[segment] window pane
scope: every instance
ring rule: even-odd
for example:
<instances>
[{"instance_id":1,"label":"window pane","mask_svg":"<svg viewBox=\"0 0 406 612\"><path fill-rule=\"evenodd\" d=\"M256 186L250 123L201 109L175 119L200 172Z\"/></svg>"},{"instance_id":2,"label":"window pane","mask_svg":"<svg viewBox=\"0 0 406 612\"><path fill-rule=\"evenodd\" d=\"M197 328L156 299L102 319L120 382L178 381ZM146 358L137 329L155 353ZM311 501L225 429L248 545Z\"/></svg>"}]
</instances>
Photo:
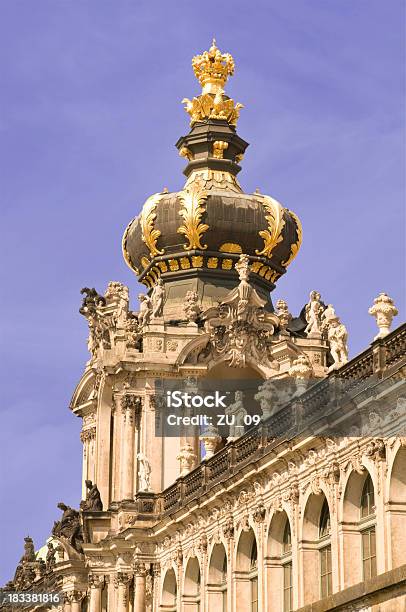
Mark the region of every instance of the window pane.
<instances>
[{"instance_id":1,"label":"window pane","mask_svg":"<svg viewBox=\"0 0 406 612\"><path fill-rule=\"evenodd\" d=\"M251 579L251 612L258 612L258 580L256 576Z\"/></svg>"},{"instance_id":2,"label":"window pane","mask_svg":"<svg viewBox=\"0 0 406 612\"><path fill-rule=\"evenodd\" d=\"M289 521L287 518L285 525L284 533L283 538L283 552L285 553L290 552L292 548L291 539L291 533Z\"/></svg>"},{"instance_id":3,"label":"window pane","mask_svg":"<svg viewBox=\"0 0 406 612\"><path fill-rule=\"evenodd\" d=\"M369 534L368 532L364 532L362 535L363 547L363 558L369 558L370 554L369 543Z\"/></svg>"},{"instance_id":4,"label":"window pane","mask_svg":"<svg viewBox=\"0 0 406 612\"><path fill-rule=\"evenodd\" d=\"M223 590L222 597L222 612L227 612L227 590Z\"/></svg>"},{"instance_id":5,"label":"window pane","mask_svg":"<svg viewBox=\"0 0 406 612\"><path fill-rule=\"evenodd\" d=\"M328 504L327 500L325 498L322 508L320 516L319 527L319 537L321 538L329 534L330 530L330 516Z\"/></svg>"},{"instance_id":6,"label":"window pane","mask_svg":"<svg viewBox=\"0 0 406 612\"><path fill-rule=\"evenodd\" d=\"M370 548L371 556L374 557L376 556L376 537L375 528L371 528L370 533Z\"/></svg>"},{"instance_id":7,"label":"window pane","mask_svg":"<svg viewBox=\"0 0 406 612\"><path fill-rule=\"evenodd\" d=\"M331 557L331 547L330 545L320 550L319 554L320 562L320 580L321 596L322 598L326 597L331 594L332 590L332 580Z\"/></svg>"},{"instance_id":8,"label":"window pane","mask_svg":"<svg viewBox=\"0 0 406 612\"><path fill-rule=\"evenodd\" d=\"M322 576L326 574L327 573L326 562L326 555L325 550L324 548L321 552L320 557L321 570L321 574Z\"/></svg>"},{"instance_id":9,"label":"window pane","mask_svg":"<svg viewBox=\"0 0 406 612\"><path fill-rule=\"evenodd\" d=\"M374 490L372 480L369 474L364 485L361 497L361 519L374 514L375 509Z\"/></svg>"},{"instance_id":10,"label":"window pane","mask_svg":"<svg viewBox=\"0 0 406 612\"><path fill-rule=\"evenodd\" d=\"M284 612L291 612L293 605L293 599L292 576L292 563L288 563L283 566L284 572Z\"/></svg>"},{"instance_id":11,"label":"window pane","mask_svg":"<svg viewBox=\"0 0 406 612\"><path fill-rule=\"evenodd\" d=\"M362 550L363 570L363 574L364 580L366 580L376 576L376 538L375 527L371 527L371 528L362 532Z\"/></svg>"}]
</instances>

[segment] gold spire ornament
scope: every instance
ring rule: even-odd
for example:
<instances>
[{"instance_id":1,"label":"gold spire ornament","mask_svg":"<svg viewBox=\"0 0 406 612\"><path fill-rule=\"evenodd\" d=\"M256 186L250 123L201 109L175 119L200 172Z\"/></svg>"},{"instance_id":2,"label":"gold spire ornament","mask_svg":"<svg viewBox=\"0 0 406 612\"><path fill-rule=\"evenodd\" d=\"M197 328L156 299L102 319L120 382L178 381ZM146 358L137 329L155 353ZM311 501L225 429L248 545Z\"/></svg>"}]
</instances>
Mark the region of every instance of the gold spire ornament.
<instances>
[{"instance_id":1,"label":"gold spire ornament","mask_svg":"<svg viewBox=\"0 0 406 612\"><path fill-rule=\"evenodd\" d=\"M202 94L211 93L215 94L223 93L225 84L230 76L234 75L235 63L233 57L228 53L222 54L220 50L217 48L215 39L213 38L212 45L209 50L204 52L200 55L194 56L192 60L192 66L196 77L200 83L203 89Z\"/></svg>"},{"instance_id":2,"label":"gold spire ornament","mask_svg":"<svg viewBox=\"0 0 406 612\"><path fill-rule=\"evenodd\" d=\"M235 102L224 94L224 86L230 76L234 74L235 63L233 57L228 53L223 53L217 48L215 38L209 50L192 58L192 65L195 75L202 87L202 94L192 99L184 98L181 102L186 105L185 109L191 117L191 127L197 122L201 122L207 119L215 119L226 120L231 126L236 126L240 111L243 105Z\"/></svg>"}]
</instances>

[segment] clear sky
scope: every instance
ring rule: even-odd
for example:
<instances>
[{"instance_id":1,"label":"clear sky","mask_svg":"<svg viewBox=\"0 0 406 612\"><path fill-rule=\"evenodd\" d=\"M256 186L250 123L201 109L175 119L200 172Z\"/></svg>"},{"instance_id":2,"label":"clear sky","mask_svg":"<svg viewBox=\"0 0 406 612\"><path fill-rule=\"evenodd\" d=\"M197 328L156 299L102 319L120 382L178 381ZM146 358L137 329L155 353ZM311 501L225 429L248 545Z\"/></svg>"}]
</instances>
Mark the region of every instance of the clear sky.
<instances>
[{"instance_id":1,"label":"clear sky","mask_svg":"<svg viewBox=\"0 0 406 612\"><path fill-rule=\"evenodd\" d=\"M365 348L376 333L375 321L366 313L377 293L387 291L401 310L397 323L404 319L405 87L404 78L405 2L398 0L265 0L210 2L135 0L3 0L0 4L0 152L1 252L1 417L0 584L10 578L23 551L23 537L29 533L40 547L60 513L55 506L60 499L77 508L80 496L81 466L80 422L68 411L70 397L87 361L87 323L78 313L81 286L94 286L102 293L110 279L129 284L134 306L139 287L121 257L121 239L124 228L149 195L162 189L177 190L183 186L183 162L173 145L188 129L188 118L179 101L201 91L190 67L191 56L208 48L214 35L221 50L233 53L237 70L226 92L245 105L239 123L239 134L251 143L244 159L240 182L249 193L258 187L295 211L303 221L304 239L301 252L275 290L275 298L284 297L295 315L307 300L310 289L318 289L326 302L332 303L348 328L351 356Z\"/></svg>"}]
</instances>

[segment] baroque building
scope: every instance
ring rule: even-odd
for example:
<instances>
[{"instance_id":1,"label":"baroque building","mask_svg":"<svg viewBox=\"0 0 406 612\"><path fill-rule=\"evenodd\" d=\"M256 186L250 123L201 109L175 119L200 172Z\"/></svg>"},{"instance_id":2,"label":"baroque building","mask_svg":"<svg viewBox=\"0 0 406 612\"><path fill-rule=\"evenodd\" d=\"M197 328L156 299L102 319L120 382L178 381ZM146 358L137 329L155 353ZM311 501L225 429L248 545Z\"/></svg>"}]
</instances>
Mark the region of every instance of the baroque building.
<instances>
[{"instance_id":1,"label":"baroque building","mask_svg":"<svg viewBox=\"0 0 406 612\"><path fill-rule=\"evenodd\" d=\"M406 416L405 366L406 324L391 331L392 318L398 314L391 298L381 292L368 312L377 319L378 334L361 354L349 361L346 326L318 292L312 289L296 317L283 299L271 300L277 282L299 253L303 231L297 215L269 195L244 193L237 179L247 144L235 131L241 106L224 93L225 82L234 72L234 59L213 46L192 60L192 66L203 93L184 101L191 128L175 145L186 162L184 189L173 194L165 190L150 196L125 231L122 243L123 258L147 290L139 296L139 311L130 310L128 287L111 281L103 295L84 287L81 311L89 327L89 359L71 400L70 411L82 420L83 465L82 500L78 510L59 504L62 513L46 546L36 553L31 538L26 538L25 551L12 580L6 586L6 592L61 592L60 610L64 612L271 612L347 610L393 612L406 610ZM193 422L193 405L170 411L166 400L172 388L198 397L206 380L212 389L233 388L225 409L226 421ZM181 419L172 433L167 418L169 411ZM49 610L46 603L29 603L24 609ZM247 401L249 385L256 389Z\"/></svg>"}]
</instances>

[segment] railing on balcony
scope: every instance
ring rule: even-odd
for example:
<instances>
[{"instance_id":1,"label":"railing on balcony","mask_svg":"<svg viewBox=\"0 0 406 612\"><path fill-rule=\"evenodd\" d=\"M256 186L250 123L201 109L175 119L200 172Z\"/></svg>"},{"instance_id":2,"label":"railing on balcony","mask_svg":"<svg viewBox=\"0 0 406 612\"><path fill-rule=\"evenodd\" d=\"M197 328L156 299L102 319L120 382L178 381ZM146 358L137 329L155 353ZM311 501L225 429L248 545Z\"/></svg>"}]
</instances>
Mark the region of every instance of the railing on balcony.
<instances>
[{"instance_id":1,"label":"railing on balcony","mask_svg":"<svg viewBox=\"0 0 406 612\"><path fill-rule=\"evenodd\" d=\"M175 484L155 496L156 500L155 508L162 508L163 515L172 513L185 504L197 499L203 495L220 480L224 479L250 462L256 461L264 452L268 452L285 437L297 434L305 421L308 426L325 415L337 406L337 399L347 392L354 390L354 384L359 383L359 388L369 387L368 379L371 378L371 386L379 379L376 375L374 355L376 351L380 350L380 358L376 368L380 378L385 374L382 364L387 368L392 367L406 356L406 323L389 334L386 338L376 341L365 351L341 368L315 384L301 395L294 398L268 420L251 429L238 439L231 441L223 448L203 462L187 475L178 479Z\"/></svg>"}]
</instances>

